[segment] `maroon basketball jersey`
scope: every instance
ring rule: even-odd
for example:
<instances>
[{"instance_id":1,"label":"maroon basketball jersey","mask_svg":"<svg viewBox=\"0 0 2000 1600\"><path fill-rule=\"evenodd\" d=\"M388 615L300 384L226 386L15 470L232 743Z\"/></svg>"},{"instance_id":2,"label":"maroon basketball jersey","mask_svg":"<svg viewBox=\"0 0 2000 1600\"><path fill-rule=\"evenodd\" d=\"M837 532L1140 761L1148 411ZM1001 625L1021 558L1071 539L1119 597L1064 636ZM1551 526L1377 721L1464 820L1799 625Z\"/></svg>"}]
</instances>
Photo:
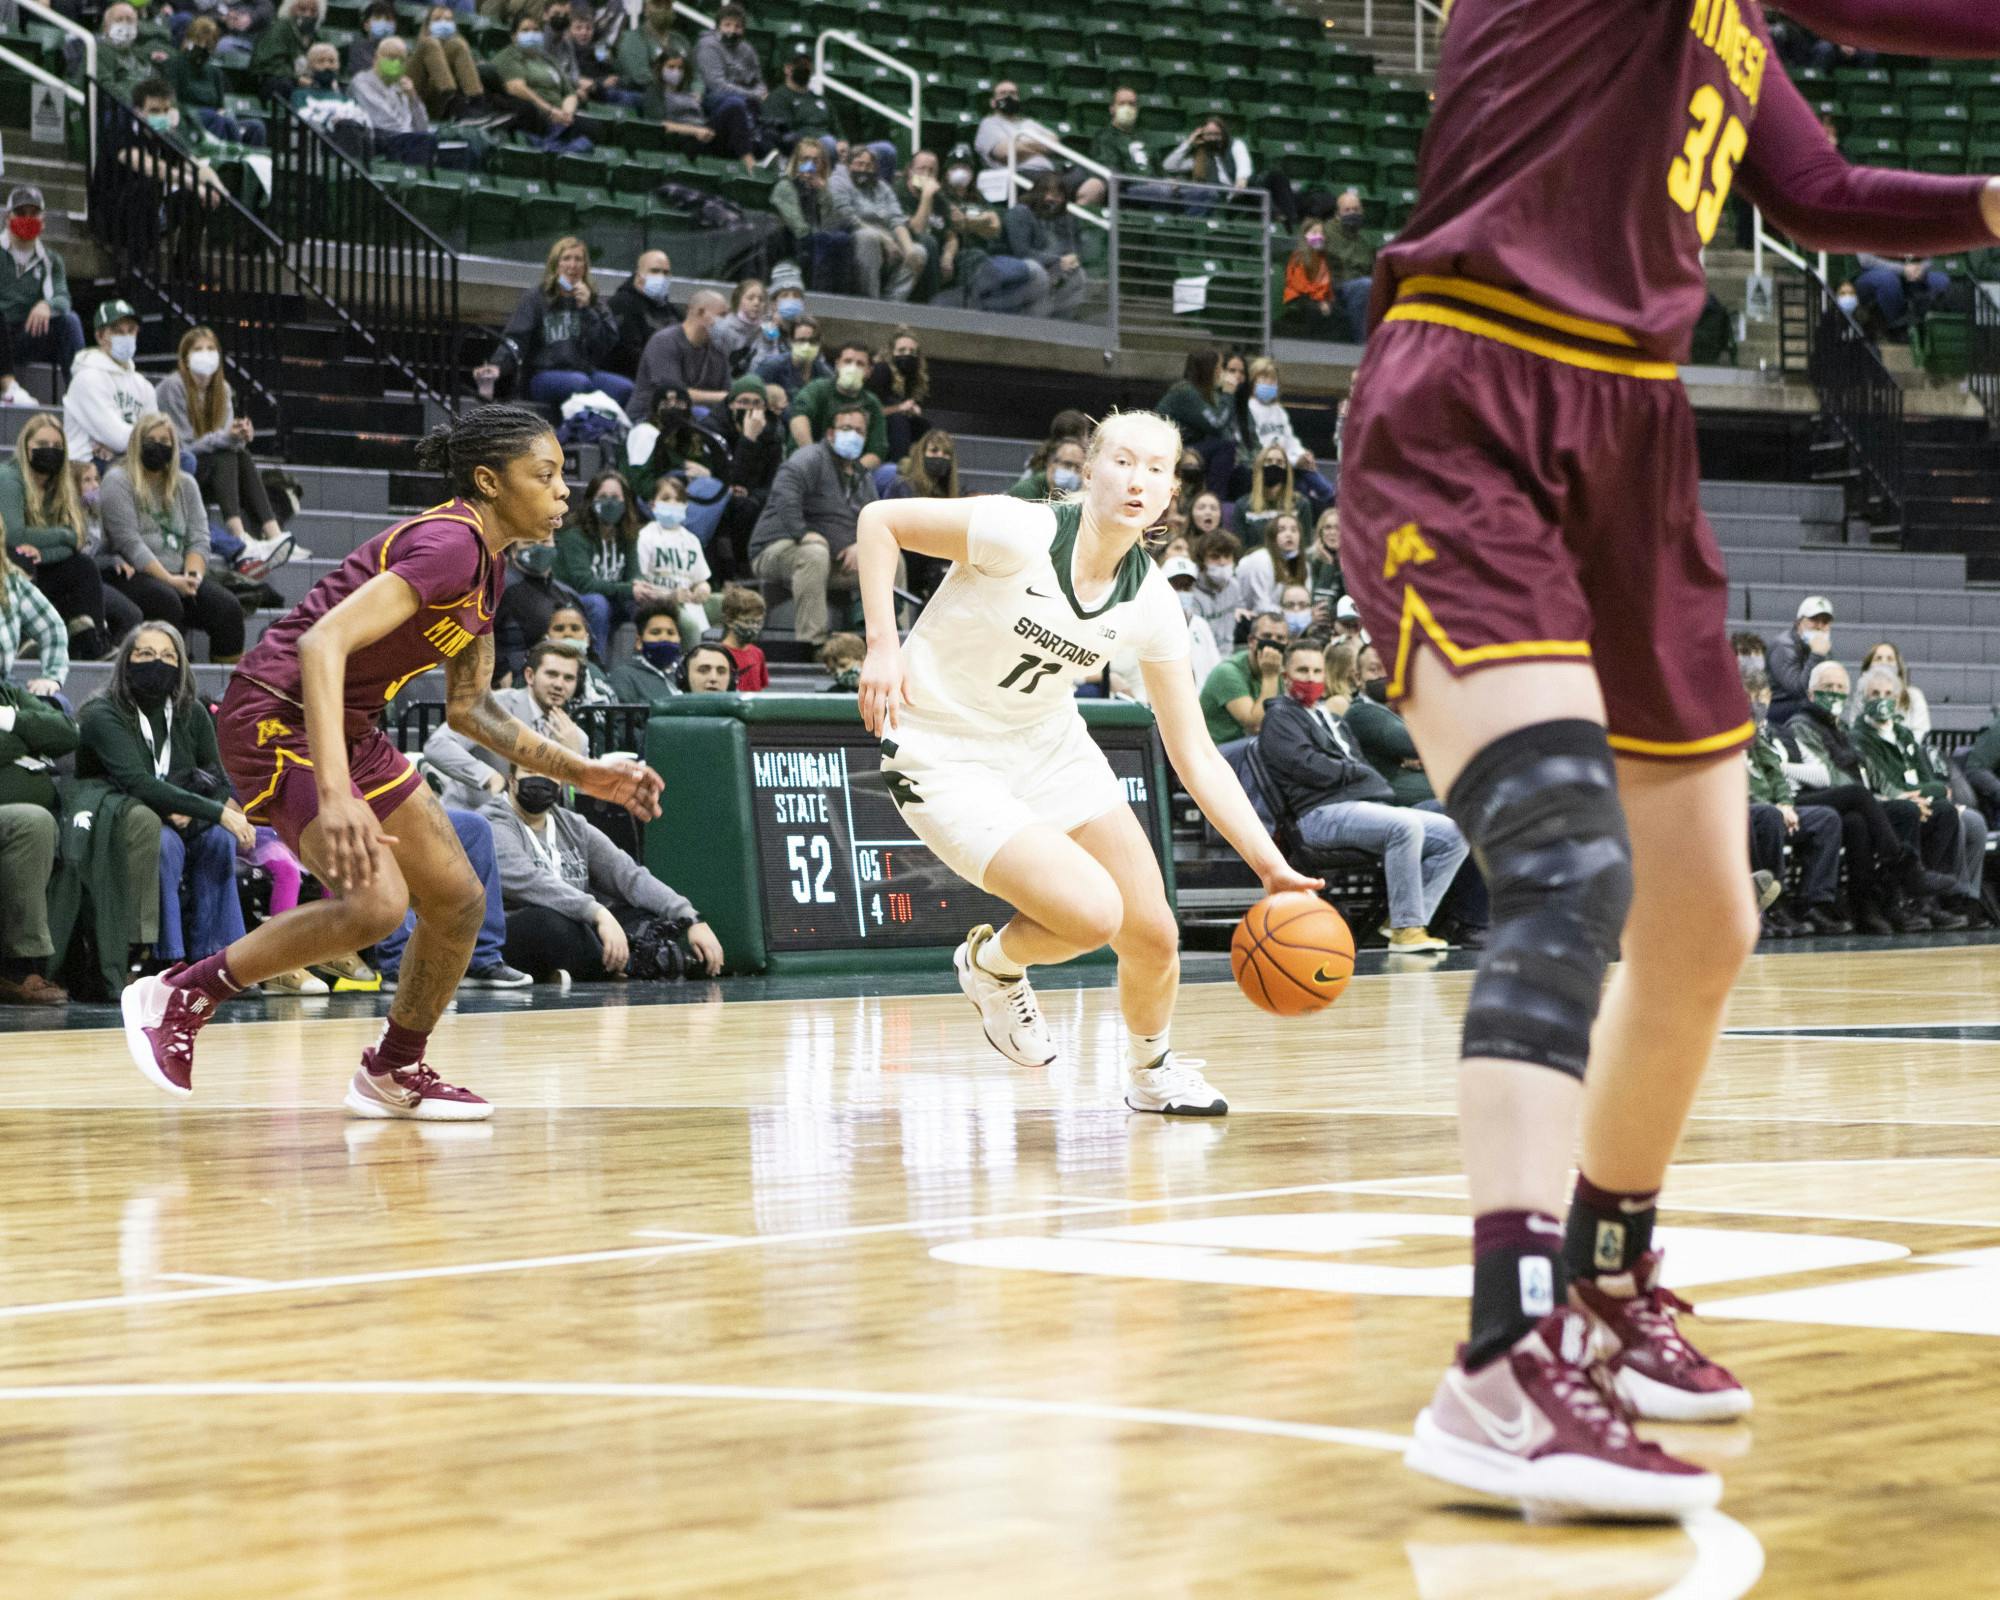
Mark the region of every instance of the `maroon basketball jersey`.
<instances>
[{"instance_id":1,"label":"maroon basketball jersey","mask_svg":"<svg viewBox=\"0 0 2000 1600\"><path fill-rule=\"evenodd\" d=\"M1657 364L1682 360L1707 292L1699 251L1712 238L1749 142L1767 79L1781 76L1759 6L1752 0L1456 0L1448 9L1434 110L1420 155L1420 201L1405 231L1379 256L1371 322L1379 322L1402 293L1396 319L1444 322L1493 309L1518 333L1521 322ZM1478 301L1480 286L1525 297L1532 307ZM1432 292L1459 305L1405 315Z\"/></svg>"},{"instance_id":2,"label":"maroon basketball jersey","mask_svg":"<svg viewBox=\"0 0 2000 1600\"><path fill-rule=\"evenodd\" d=\"M344 695L347 732L352 736L367 728L408 680L458 655L478 637L490 633L504 581L502 564L491 557L482 536L478 513L465 501L454 500L393 526L354 551L334 572L321 579L292 611L268 628L239 664L238 672L296 704L301 702L298 644L312 625L380 573L394 573L415 589L420 605L414 616L348 659Z\"/></svg>"}]
</instances>

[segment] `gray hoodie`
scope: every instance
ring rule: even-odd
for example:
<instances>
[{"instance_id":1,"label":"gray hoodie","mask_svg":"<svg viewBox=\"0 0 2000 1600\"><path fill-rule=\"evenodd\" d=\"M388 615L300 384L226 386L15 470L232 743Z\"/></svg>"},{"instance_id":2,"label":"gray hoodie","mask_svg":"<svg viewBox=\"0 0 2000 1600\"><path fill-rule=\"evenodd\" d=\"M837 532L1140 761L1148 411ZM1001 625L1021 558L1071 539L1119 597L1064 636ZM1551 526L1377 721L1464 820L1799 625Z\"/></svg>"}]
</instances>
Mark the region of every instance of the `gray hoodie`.
<instances>
[{"instance_id":1,"label":"gray hoodie","mask_svg":"<svg viewBox=\"0 0 2000 1600\"><path fill-rule=\"evenodd\" d=\"M548 812L540 835L533 835L506 795L490 796L480 812L491 823L505 904L510 908L531 905L544 907L575 922L590 924L600 908L633 907L650 915L675 920L698 920L698 913L686 898L651 874L578 813L560 805Z\"/></svg>"},{"instance_id":2,"label":"gray hoodie","mask_svg":"<svg viewBox=\"0 0 2000 1600\"><path fill-rule=\"evenodd\" d=\"M115 457L124 453L134 423L143 412L158 409L154 385L131 365L118 362L95 344L80 351L73 361L71 379L62 404L70 460L85 461L95 453Z\"/></svg>"},{"instance_id":3,"label":"gray hoodie","mask_svg":"<svg viewBox=\"0 0 2000 1600\"><path fill-rule=\"evenodd\" d=\"M110 468L101 482L100 507L108 551L143 572L155 559L170 575L184 571L186 553L193 551L209 557L210 539L206 513L195 480L188 474L175 470L175 488L167 503L157 511L141 505L125 466L121 463Z\"/></svg>"}]
</instances>

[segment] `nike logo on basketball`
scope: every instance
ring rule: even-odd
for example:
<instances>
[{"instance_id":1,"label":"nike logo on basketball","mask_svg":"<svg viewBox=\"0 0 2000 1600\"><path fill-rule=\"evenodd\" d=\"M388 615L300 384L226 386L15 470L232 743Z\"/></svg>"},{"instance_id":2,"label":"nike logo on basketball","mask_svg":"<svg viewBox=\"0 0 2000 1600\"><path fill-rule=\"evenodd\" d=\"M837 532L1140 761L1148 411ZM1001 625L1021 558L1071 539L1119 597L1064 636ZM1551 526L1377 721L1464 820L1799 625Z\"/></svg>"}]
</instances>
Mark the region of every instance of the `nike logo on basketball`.
<instances>
[{"instance_id":1,"label":"nike logo on basketball","mask_svg":"<svg viewBox=\"0 0 2000 1600\"><path fill-rule=\"evenodd\" d=\"M1326 965L1322 964L1314 974L1313 981L1317 984L1325 985L1342 981L1343 975L1330 972Z\"/></svg>"},{"instance_id":2,"label":"nike logo on basketball","mask_svg":"<svg viewBox=\"0 0 2000 1600\"><path fill-rule=\"evenodd\" d=\"M1474 1399L1469 1392L1463 1378L1455 1371L1448 1375L1456 1398L1480 1427L1497 1446L1510 1453L1519 1451L1527 1444L1534 1429L1534 1416L1529 1407L1523 1403L1512 1419L1503 1419Z\"/></svg>"}]
</instances>

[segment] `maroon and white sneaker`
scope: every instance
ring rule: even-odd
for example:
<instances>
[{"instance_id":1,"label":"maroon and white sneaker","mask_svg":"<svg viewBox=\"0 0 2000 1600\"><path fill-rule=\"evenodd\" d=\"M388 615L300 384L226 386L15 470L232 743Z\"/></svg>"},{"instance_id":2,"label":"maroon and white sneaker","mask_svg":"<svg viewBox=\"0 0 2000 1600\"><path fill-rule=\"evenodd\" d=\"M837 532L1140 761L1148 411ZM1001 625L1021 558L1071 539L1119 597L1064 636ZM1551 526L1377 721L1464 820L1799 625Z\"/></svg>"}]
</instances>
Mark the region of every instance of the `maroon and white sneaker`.
<instances>
[{"instance_id":1,"label":"maroon and white sneaker","mask_svg":"<svg viewBox=\"0 0 2000 1600\"><path fill-rule=\"evenodd\" d=\"M1730 1372L1694 1349L1677 1327L1676 1312L1692 1312L1693 1307L1660 1284L1663 1251L1644 1254L1632 1272L1571 1282L1572 1303L1590 1317L1599 1336L1599 1352L1612 1375L1616 1391L1633 1415L1646 1420L1685 1422L1729 1420L1746 1414L1753 1408L1750 1393Z\"/></svg>"},{"instance_id":2,"label":"maroon and white sneaker","mask_svg":"<svg viewBox=\"0 0 2000 1600\"><path fill-rule=\"evenodd\" d=\"M381 1119L398 1118L423 1121L460 1122L483 1120L492 1116L492 1105L470 1091L444 1082L426 1065L377 1073L372 1068L375 1051L366 1050L343 1099L347 1109L356 1116Z\"/></svg>"},{"instance_id":3,"label":"maroon and white sneaker","mask_svg":"<svg viewBox=\"0 0 2000 1600\"><path fill-rule=\"evenodd\" d=\"M124 989L120 1001L128 1049L137 1068L146 1079L173 1096L191 1096L195 1034L215 1015L216 1003L201 993L172 985L165 980L185 969L185 963L170 969L168 974L138 978Z\"/></svg>"},{"instance_id":4,"label":"maroon and white sneaker","mask_svg":"<svg viewBox=\"0 0 2000 1600\"><path fill-rule=\"evenodd\" d=\"M1719 1477L1670 1455L1635 1434L1592 1351L1591 1319L1565 1307L1551 1313L1501 1357L1470 1374L1457 1361L1445 1373L1430 1405L1419 1415L1405 1465L1463 1488L1516 1503L1529 1514L1670 1520L1715 1507L1721 1496Z\"/></svg>"}]
</instances>

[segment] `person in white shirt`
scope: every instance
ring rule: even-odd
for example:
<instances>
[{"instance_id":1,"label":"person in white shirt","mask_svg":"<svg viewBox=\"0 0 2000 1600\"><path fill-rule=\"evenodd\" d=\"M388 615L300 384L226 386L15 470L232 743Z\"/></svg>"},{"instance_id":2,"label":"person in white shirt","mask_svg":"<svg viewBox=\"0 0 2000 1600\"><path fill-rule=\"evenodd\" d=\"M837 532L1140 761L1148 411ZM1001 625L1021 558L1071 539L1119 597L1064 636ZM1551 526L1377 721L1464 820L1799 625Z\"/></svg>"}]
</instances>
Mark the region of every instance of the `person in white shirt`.
<instances>
[{"instance_id":1,"label":"person in white shirt","mask_svg":"<svg viewBox=\"0 0 2000 1600\"><path fill-rule=\"evenodd\" d=\"M134 424L141 415L158 410L155 388L134 366L140 325L136 311L127 301L113 299L100 304L94 319L95 345L77 353L63 404L68 453L72 461L95 460L103 470L124 458Z\"/></svg>"},{"instance_id":2,"label":"person in white shirt","mask_svg":"<svg viewBox=\"0 0 2000 1600\"><path fill-rule=\"evenodd\" d=\"M1092 434L1079 493L1039 505L1004 496L876 501L861 509L856 539L868 645L857 701L865 725L883 741L883 773L904 822L954 873L1017 908L1002 931L975 927L953 957L962 989L979 1009L988 1041L1019 1066L1047 1067L1058 1052L1026 975L1031 964L1065 962L1108 943L1119 957L1119 998L1127 1028L1127 1106L1168 1115L1223 1115L1228 1106L1192 1061L1174 1056L1168 1035L1179 984L1179 935L1151 846L1075 705L1074 684L1100 675L1114 650L1135 649L1168 757L1197 803L1272 892L1320 888L1287 866L1207 732L1189 667L1186 618L1165 576L1141 548L1145 530L1158 526L1173 490L1182 445L1176 426L1154 413L1111 416ZM897 638L894 587L903 549L953 563L904 643Z\"/></svg>"},{"instance_id":3,"label":"person in white shirt","mask_svg":"<svg viewBox=\"0 0 2000 1600\"><path fill-rule=\"evenodd\" d=\"M1298 440L1289 414L1281 400L1280 372L1277 363L1267 356L1251 360L1248 370L1251 393L1246 408L1254 438L1252 442L1258 453L1273 445L1281 446L1293 470L1295 486L1322 508L1331 503L1335 495L1334 485L1320 469L1315 455Z\"/></svg>"},{"instance_id":4,"label":"person in white shirt","mask_svg":"<svg viewBox=\"0 0 2000 1600\"><path fill-rule=\"evenodd\" d=\"M711 594L711 570L701 545L686 527L687 498L684 486L676 479L662 478L655 488L651 520L639 533L636 549L636 579L666 592L668 600L676 607L683 642L698 641L709 626L705 605Z\"/></svg>"},{"instance_id":5,"label":"person in white shirt","mask_svg":"<svg viewBox=\"0 0 2000 1600\"><path fill-rule=\"evenodd\" d=\"M1242 596L1241 604L1252 612L1278 609L1280 590L1288 584L1304 584L1307 574L1301 519L1291 511L1281 511L1267 521L1261 542L1242 556L1235 569Z\"/></svg>"},{"instance_id":6,"label":"person in white shirt","mask_svg":"<svg viewBox=\"0 0 2000 1600\"><path fill-rule=\"evenodd\" d=\"M975 152L990 169L1006 170L1012 156L1014 171L1030 181L1039 173L1054 173L1061 179L1067 199L1086 205L1100 204L1108 193L1103 180L1080 169L1064 167L1052 148L1061 141L1053 131L1024 116L1017 84L1005 78L993 86L990 113L980 121L973 140ZM982 183L981 192L990 202L1011 203L1015 196L990 190Z\"/></svg>"}]
</instances>

